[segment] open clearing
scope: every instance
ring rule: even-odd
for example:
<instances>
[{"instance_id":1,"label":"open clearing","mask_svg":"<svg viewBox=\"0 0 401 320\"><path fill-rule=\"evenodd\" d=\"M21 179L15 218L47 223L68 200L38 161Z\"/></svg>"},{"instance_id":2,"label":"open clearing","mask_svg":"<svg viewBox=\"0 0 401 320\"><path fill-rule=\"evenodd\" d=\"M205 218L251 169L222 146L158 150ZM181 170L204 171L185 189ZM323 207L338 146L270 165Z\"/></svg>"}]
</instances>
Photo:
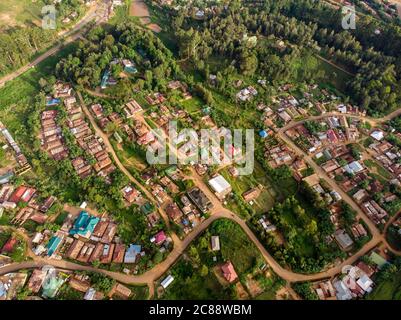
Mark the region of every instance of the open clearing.
<instances>
[{"instance_id":1,"label":"open clearing","mask_svg":"<svg viewBox=\"0 0 401 320\"><path fill-rule=\"evenodd\" d=\"M133 0L131 3L129 11L130 15L130 16L139 18L141 24L145 26L150 30L156 33L161 33L162 29L159 25L155 23L151 23L152 21L150 17L150 14L149 9L145 2L141 0Z\"/></svg>"},{"instance_id":2,"label":"open clearing","mask_svg":"<svg viewBox=\"0 0 401 320\"><path fill-rule=\"evenodd\" d=\"M41 9L44 4L41 0L0 0L0 29L22 25L28 22L36 22L40 20Z\"/></svg>"},{"instance_id":3,"label":"open clearing","mask_svg":"<svg viewBox=\"0 0 401 320\"><path fill-rule=\"evenodd\" d=\"M134 0L131 2L130 11L130 16L139 17L149 17L150 15L148 8L145 2L141 0Z\"/></svg>"}]
</instances>

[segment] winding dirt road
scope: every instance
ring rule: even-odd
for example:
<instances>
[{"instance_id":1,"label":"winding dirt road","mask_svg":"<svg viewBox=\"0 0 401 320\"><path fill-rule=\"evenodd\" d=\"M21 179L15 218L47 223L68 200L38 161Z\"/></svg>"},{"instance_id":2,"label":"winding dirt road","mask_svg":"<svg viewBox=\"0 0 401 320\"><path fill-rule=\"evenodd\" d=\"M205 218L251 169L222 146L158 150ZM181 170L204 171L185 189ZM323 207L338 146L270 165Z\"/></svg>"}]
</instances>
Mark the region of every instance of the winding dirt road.
<instances>
[{"instance_id":1,"label":"winding dirt road","mask_svg":"<svg viewBox=\"0 0 401 320\"><path fill-rule=\"evenodd\" d=\"M205 184L200 176L192 168L190 178L194 180L196 185L207 195L212 202L213 206L210 217L201 223L188 235L182 241L173 233L174 248L163 262L141 275L130 275L104 270L89 266L85 266L68 261L45 258L35 256L29 248L29 256L33 260L21 263L14 263L0 268L0 275L24 269L40 267L46 265L52 265L58 268L70 270L83 270L97 272L107 275L122 283L129 284L148 284L150 291L150 297L154 295L154 282L162 276L177 260L191 243L215 221L224 218L236 222L244 231L258 249L265 260L276 274L287 281L291 282L314 281L333 277L342 272L343 268L354 263L359 259L381 243L385 244L389 249L395 253L387 243L385 238L354 201L344 192L338 186L315 162L292 142L284 133L290 127L288 126L278 131L278 136L284 140L294 151L304 158L313 169L330 184L333 189L340 193L344 200L348 202L368 226L373 238L363 248L340 264L321 272L313 274L300 274L284 268L271 256L248 226L245 221L229 210L223 207L221 203ZM156 204L156 201L150 192L139 183L122 164L114 150L107 135L100 129L85 104L80 93L77 93L84 111L96 132L103 140L108 151L121 171ZM391 115L393 116L375 120L377 124L401 114L401 110L398 110ZM158 208L164 219L168 222L168 217L162 208ZM332 115L327 114L323 116L313 117L313 119L318 119ZM305 121L304 120L290 125L294 126Z\"/></svg>"}]
</instances>

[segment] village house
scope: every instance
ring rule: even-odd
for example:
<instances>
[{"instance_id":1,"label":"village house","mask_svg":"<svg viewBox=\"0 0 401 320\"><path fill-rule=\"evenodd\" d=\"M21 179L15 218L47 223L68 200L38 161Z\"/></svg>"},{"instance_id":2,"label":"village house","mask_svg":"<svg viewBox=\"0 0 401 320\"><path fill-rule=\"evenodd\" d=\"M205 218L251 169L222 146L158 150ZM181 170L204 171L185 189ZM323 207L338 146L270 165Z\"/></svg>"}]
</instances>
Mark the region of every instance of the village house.
<instances>
[{"instance_id":1,"label":"village house","mask_svg":"<svg viewBox=\"0 0 401 320\"><path fill-rule=\"evenodd\" d=\"M170 219L176 223L179 223L181 218L183 217L183 214L179 207L174 203L170 203L165 209L166 212Z\"/></svg>"},{"instance_id":2,"label":"village house","mask_svg":"<svg viewBox=\"0 0 401 320\"><path fill-rule=\"evenodd\" d=\"M232 283L238 279L238 275L237 275L231 262L229 261L228 261L223 265L221 266L221 270L223 273L224 278L230 283Z\"/></svg>"}]
</instances>

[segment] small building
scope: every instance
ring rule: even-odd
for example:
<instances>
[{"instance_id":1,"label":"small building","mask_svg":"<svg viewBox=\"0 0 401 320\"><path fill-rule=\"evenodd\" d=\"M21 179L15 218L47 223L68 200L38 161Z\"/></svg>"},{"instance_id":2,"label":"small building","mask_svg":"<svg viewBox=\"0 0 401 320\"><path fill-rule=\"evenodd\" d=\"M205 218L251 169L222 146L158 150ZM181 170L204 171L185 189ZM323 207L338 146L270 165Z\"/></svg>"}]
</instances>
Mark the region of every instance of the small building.
<instances>
[{"instance_id":1,"label":"small building","mask_svg":"<svg viewBox=\"0 0 401 320\"><path fill-rule=\"evenodd\" d=\"M167 237L164 231L163 230L159 232L153 237L152 237L150 241L156 243L154 244L159 245L163 244L163 243L167 238Z\"/></svg>"},{"instance_id":2,"label":"small building","mask_svg":"<svg viewBox=\"0 0 401 320\"><path fill-rule=\"evenodd\" d=\"M212 236L211 239L211 247L212 251L220 251L220 243L219 236Z\"/></svg>"},{"instance_id":3,"label":"small building","mask_svg":"<svg viewBox=\"0 0 401 320\"><path fill-rule=\"evenodd\" d=\"M117 282L112 291L112 292L118 296L123 299L127 299L131 296L132 292L132 290L123 285Z\"/></svg>"},{"instance_id":4,"label":"small building","mask_svg":"<svg viewBox=\"0 0 401 320\"><path fill-rule=\"evenodd\" d=\"M384 134L383 131L379 130L376 130L374 131L369 135L373 138L378 141L380 141L384 138Z\"/></svg>"},{"instance_id":5,"label":"small building","mask_svg":"<svg viewBox=\"0 0 401 320\"><path fill-rule=\"evenodd\" d=\"M174 281L174 277L171 275L167 276L161 283L161 286L165 289Z\"/></svg>"},{"instance_id":6,"label":"small building","mask_svg":"<svg viewBox=\"0 0 401 320\"><path fill-rule=\"evenodd\" d=\"M192 189L187 193L192 202L196 205L196 207L204 213L205 213L210 210L213 206L211 202L207 197L199 188L196 187Z\"/></svg>"},{"instance_id":7,"label":"small building","mask_svg":"<svg viewBox=\"0 0 401 320\"><path fill-rule=\"evenodd\" d=\"M2 254L7 253L12 253L15 247L18 242L19 241L15 238L11 237L12 238L9 238L2 248L1 252Z\"/></svg>"},{"instance_id":8,"label":"small building","mask_svg":"<svg viewBox=\"0 0 401 320\"><path fill-rule=\"evenodd\" d=\"M250 202L256 199L260 196L261 192L260 188L256 187L257 188L253 188L243 193L243 197L246 202Z\"/></svg>"},{"instance_id":9,"label":"small building","mask_svg":"<svg viewBox=\"0 0 401 320\"><path fill-rule=\"evenodd\" d=\"M170 219L175 222L179 222L183 215L182 211L180 209L177 205L176 203L170 203L166 208L165 210Z\"/></svg>"},{"instance_id":10,"label":"small building","mask_svg":"<svg viewBox=\"0 0 401 320\"><path fill-rule=\"evenodd\" d=\"M217 176L213 178L208 182L217 197L221 200L225 198L232 191L232 187L222 175L217 175Z\"/></svg>"},{"instance_id":11,"label":"small building","mask_svg":"<svg viewBox=\"0 0 401 320\"><path fill-rule=\"evenodd\" d=\"M125 252L124 261L124 263L131 264L131 263L135 263L137 259L137 256L140 255L141 251L141 247L142 246L138 245L131 244L127 249Z\"/></svg>"},{"instance_id":12,"label":"small building","mask_svg":"<svg viewBox=\"0 0 401 320\"><path fill-rule=\"evenodd\" d=\"M47 254L48 256L52 256L57 250L60 244L62 239L61 238L57 236L53 236L49 241L47 245L46 246L47 250Z\"/></svg>"},{"instance_id":13,"label":"small building","mask_svg":"<svg viewBox=\"0 0 401 320\"><path fill-rule=\"evenodd\" d=\"M353 240L351 238L345 231L345 230L340 229L335 232L334 236L341 249L346 250L350 249L353 244Z\"/></svg>"},{"instance_id":14,"label":"small building","mask_svg":"<svg viewBox=\"0 0 401 320\"><path fill-rule=\"evenodd\" d=\"M28 283L28 289L33 293L38 293L41 288L47 274L47 272L41 269L36 269L33 271Z\"/></svg>"},{"instance_id":15,"label":"small building","mask_svg":"<svg viewBox=\"0 0 401 320\"><path fill-rule=\"evenodd\" d=\"M228 262L221 266L221 269L223 273L224 278L229 282L231 283L237 280L238 276L236 273L232 264L229 260Z\"/></svg>"},{"instance_id":16,"label":"small building","mask_svg":"<svg viewBox=\"0 0 401 320\"><path fill-rule=\"evenodd\" d=\"M73 227L70 231L70 235L76 236L80 236L84 238L89 238L90 236L93 232L97 224L100 220L99 218L92 216L89 215L86 211L82 211L79 215L77 219L75 221Z\"/></svg>"},{"instance_id":17,"label":"small building","mask_svg":"<svg viewBox=\"0 0 401 320\"><path fill-rule=\"evenodd\" d=\"M345 171L349 173L350 174L355 174L360 172L364 170L363 166L357 161L354 161L348 164L343 167Z\"/></svg>"}]
</instances>

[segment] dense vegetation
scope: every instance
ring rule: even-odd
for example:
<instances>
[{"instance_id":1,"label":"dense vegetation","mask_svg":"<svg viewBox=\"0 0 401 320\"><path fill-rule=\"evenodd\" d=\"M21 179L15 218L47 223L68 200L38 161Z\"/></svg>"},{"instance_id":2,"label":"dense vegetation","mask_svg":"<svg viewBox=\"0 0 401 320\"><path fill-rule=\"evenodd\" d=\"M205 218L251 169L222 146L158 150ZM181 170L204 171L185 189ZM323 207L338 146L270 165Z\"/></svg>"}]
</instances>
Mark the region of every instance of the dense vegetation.
<instances>
[{"instance_id":1,"label":"dense vegetation","mask_svg":"<svg viewBox=\"0 0 401 320\"><path fill-rule=\"evenodd\" d=\"M56 18L56 29L44 29L41 25L41 16L36 16L37 21L24 21L24 24L20 24L9 26L0 32L0 76L4 75L28 63L39 53L53 44L59 38L58 31L67 26L62 23L63 18L68 16L74 12L77 14L76 18L80 16L84 10L82 4L79 0L65 0L55 5L57 11ZM36 7L40 5L54 5L53 0L45 0L35 4L29 4ZM22 9L25 11L31 11L30 7Z\"/></svg>"},{"instance_id":2,"label":"dense vegetation","mask_svg":"<svg viewBox=\"0 0 401 320\"><path fill-rule=\"evenodd\" d=\"M288 265L295 271L312 273L320 271L328 264L338 257L344 257L344 255L334 243L327 243L327 236L331 235L334 231L334 226L330 219L330 213L326 207L324 200L313 190L304 183L302 183L299 192L298 199L294 197L289 197L282 203L276 204L274 208L267 213L267 217L275 225L286 241L282 244L278 244L276 238L265 231L259 222L260 215L254 216L250 221L253 228L262 242L272 253L277 261L283 265Z\"/></svg>"},{"instance_id":3,"label":"dense vegetation","mask_svg":"<svg viewBox=\"0 0 401 320\"><path fill-rule=\"evenodd\" d=\"M340 10L333 9L322 2L308 0L288 1L266 1L262 4L248 7L246 2L231 1L226 11L222 5L214 16L202 22L195 22L183 11L176 13L172 11L171 15L174 19L173 26L180 45L180 54L182 58L189 59L201 70L207 70L206 61L213 55L223 56L234 63L226 68L236 67L243 75L251 75L255 72L268 78L271 82L291 80L308 80L319 79L319 73L313 72L311 53L319 54L342 66L355 75L347 84L347 92L354 101L374 114L389 112L400 101L399 86L399 72L401 68L401 60L399 55L401 44L401 31L399 25L379 21L366 16L359 17L356 30L343 30L341 26L342 15ZM220 75L220 87L224 87L226 76L223 71ZM257 45L250 36L257 36L259 42L264 41L262 45ZM277 48L279 40L284 40L284 46ZM299 62L302 56L301 67Z\"/></svg>"}]
</instances>

